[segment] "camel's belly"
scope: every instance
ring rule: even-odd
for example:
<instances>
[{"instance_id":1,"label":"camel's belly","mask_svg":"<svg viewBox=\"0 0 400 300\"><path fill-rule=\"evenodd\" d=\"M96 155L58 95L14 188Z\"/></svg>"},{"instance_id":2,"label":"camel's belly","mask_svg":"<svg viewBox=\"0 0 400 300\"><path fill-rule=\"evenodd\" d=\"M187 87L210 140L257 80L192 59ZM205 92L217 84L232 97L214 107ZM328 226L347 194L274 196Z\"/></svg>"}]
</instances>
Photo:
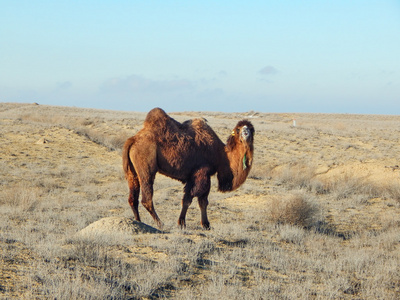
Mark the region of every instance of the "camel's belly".
<instances>
[{"instance_id":1,"label":"camel's belly","mask_svg":"<svg viewBox=\"0 0 400 300\"><path fill-rule=\"evenodd\" d=\"M212 162L208 160L204 157L197 157L181 155L180 157L178 156L172 158L163 156L158 158L158 169L159 173L180 181L185 182L190 178L195 171L201 168L209 168L209 174L211 175L215 174L215 169Z\"/></svg>"}]
</instances>

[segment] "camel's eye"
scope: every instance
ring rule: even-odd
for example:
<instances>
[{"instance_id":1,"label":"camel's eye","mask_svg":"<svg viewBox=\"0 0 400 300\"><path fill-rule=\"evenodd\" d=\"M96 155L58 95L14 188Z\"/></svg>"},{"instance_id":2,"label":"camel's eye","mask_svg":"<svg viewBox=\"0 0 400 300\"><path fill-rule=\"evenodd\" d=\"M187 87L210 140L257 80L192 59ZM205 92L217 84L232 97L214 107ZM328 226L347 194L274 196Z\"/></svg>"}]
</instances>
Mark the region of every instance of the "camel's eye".
<instances>
[{"instance_id":1,"label":"camel's eye","mask_svg":"<svg viewBox=\"0 0 400 300\"><path fill-rule=\"evenodd\" d=\"M238 134L240 133L240 129L238 127L236 131L237 131L237 135Z\"/></svg>"}]
</instances>

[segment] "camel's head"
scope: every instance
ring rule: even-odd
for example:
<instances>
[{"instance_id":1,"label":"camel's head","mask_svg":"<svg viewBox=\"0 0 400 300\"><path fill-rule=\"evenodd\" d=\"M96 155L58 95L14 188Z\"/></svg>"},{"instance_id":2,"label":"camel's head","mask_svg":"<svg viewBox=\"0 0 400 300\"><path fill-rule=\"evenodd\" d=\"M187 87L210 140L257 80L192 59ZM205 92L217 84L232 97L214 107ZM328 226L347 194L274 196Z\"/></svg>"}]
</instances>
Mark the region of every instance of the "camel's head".
<instances>
[{"instance_id":1,"label":"camel's head","mask_svg":"<svg viewBox=\"0 0 400 300\"><path fill-rule=\"evenodd\" d=\"M247 120L243 120L238 122L238 123L233 130L230 137L228 139L227 143L228 147L232 148L239 143L241 143L250 148L252 148L253 144L254 135L255 131L253 125Z\"/></svg>"},{"instance_id":2,"label":"camel's head","mask_svg":"<svg viewBox=\"0 0 400 300\"><path fill-rule=\"evenodd\" d=\"M254 148L253 147L254 135L255 131L253 125L247 120L243 120L238 122L228 139L225 148L229 162L230 172L225 173L223 172L218 172L219 191L231 191L237 189L246 179L252 167L253 153Z\"/></svg>"}]
</instances>

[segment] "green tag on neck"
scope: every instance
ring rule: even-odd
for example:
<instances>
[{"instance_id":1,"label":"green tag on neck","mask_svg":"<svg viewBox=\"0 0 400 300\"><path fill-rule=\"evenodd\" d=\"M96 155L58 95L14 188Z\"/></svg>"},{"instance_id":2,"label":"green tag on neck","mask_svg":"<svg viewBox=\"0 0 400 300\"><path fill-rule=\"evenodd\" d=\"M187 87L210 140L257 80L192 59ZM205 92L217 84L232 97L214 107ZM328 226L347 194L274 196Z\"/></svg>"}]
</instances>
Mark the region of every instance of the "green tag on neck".
<instances>
[{"instance_id":1,"label":"green tag on neck","mask_svg":"<svg viewBox=\"0 0 400 300\"><path fill-rule=\"evenodd\" d=\"M246 154L245 152L243 159L243 170L247 169L246 160Z\"/></svg>"}]
</instances>

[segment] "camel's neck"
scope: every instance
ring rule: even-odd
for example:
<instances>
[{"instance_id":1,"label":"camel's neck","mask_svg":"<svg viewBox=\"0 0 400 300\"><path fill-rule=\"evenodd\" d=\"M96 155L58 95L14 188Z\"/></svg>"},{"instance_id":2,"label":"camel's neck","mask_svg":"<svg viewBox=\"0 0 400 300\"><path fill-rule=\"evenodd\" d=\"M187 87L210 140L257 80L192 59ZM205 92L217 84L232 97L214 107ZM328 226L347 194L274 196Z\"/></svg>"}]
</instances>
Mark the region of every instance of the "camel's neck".
<instances>
[{"instance_id":1,"label":"camel's neck","mask_svg":"<svg viewBox=\"0 0 400 300\"><path fill-rule=\"evenodd\" d=\"M253 149L247 146L246 147L241 144L231 149L229 147L225 146L226 157L229 162L229 168L223 168L218 172L219 188L222 191L232 191L236 189L243 184L245 180L246 180L252 166L253 158Z\"/></svg>"}]
</instances>

